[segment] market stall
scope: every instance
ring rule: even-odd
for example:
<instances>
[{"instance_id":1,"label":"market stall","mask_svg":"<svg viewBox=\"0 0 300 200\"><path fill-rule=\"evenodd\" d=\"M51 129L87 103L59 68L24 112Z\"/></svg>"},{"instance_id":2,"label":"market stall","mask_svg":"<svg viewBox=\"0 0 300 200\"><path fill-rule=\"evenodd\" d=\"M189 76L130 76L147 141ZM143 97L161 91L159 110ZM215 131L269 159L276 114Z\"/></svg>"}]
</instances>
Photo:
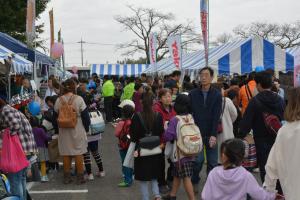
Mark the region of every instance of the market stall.
<instances>
[{"instance_id":1,"label":"market stall","mask_svg":"<svg viewBox=\"0 0 300 200\"><path fill-rule=\"evenodd\" d=\"M265 69L273 69L276 71L288 72L294 70L294 57L272 43L258 36L257 36L246 39L241 39L213 48L209 49L209 66L213 68L218 75L230 75L235 73L240 74L245 74L254 70L258 66L264 66ZM196 52L188 54L184 54L183 57L182 70L189 70L191 71L198 70L206 66L204 49ZM157 63L157 72L170 74L169 73L176 69L172 59L164 59ZM155 66L151 66L144 71L147 73L152 73Z\"/></svg>"},{"instance_id":2,"label":"market stall","mask_svg":"<svg viewBox=\"0 0 300 200\"><path fill-rule=\"evenodd\" d=\"M96 73L102 77L105 75L109 75L109 76L113 75L120 76L138 76L146 70L149 66L148 64L91 64L90 67L91 70L90 71L91 74Z\"/></svg>"},{"instance_id":3,"label":"market stall","mask_svg":"<svg viewBox=\"0 0 300 200\"><path fill-rule=\"evenodd\" d=\"M6 85L2 85L2 86L1 90L5 91L6 97L9 101L10 100L11 92L11 77L12 75L25 74L31 74L33 66L32 62L29 61L18 55L6 48L0 45L0 76L1 82Z\"/></svg>"}]
</instances>

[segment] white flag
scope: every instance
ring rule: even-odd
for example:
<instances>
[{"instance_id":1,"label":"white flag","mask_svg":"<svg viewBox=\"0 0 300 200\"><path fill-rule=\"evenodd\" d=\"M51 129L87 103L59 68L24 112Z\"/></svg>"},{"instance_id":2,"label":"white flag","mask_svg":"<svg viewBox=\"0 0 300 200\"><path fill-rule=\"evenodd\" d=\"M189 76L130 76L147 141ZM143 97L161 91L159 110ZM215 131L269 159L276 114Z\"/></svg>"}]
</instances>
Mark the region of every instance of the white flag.
<instances>
[{"instance_id":1,"label":"white flag","mask_svg":"<svg viewBox=\"0 0 300 200\"><path fill-rule=\"evenodd\" d=\"M150 64L154 66L156 63L156 58L157 60L156 55L157 41L157 37L155 33L151 33L150 35L149 42L149 50Z\"/></svg>"},{"instance_id":2,"label":"white flag","mask_svg":"<svg viewBox=\"0 0 300 200\"><path fill-rule=\"evenodd\" d=\"M181 53L182 55L181 44L181 37L180 35L176 35L174 36L169 36L168 41L169 52L170 52L173 62L177 69L180 70L182 66L182 60Z\"/></svg>"}]
</instances>

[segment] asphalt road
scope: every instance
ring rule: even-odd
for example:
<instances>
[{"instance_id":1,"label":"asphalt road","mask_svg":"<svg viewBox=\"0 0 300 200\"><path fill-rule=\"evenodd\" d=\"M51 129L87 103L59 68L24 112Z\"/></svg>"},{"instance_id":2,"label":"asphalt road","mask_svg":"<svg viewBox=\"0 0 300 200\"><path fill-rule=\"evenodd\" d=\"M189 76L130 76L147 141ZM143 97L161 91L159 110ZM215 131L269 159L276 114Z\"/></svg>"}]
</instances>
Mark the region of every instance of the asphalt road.
<instances>
[{"instance_id":1,"label":"asphalt road","mask_svg":"<svg viewBox=\"0 0 300 200\"><path fill-rule=\"evenodd\" d=\"M139 184L137 181L129 188L118 188L117 185L122 179L121 170L121 164L117 144L117 140L113 134L113 129L111 125L108 125L101 141L100 142L100 152L103 159L104 169L107 175L103 178L95 178L95 180L79 186L75 184L65 185L62 183L63 179L62 169L57 173L51 173L49 176L51 182L45 183L39 183L29 184L29 191L34 200L137 200L141 199L139 188ZM182 185L176 199L183 200L187 199L187 198ZM203 177L200 184L200 192L202 188L205 180L204 169L200 177ZM200 194L199 192L197 199L200 199ZM94 172L95 170L95 163L93 163Z\"/></svg>"}]
</instances>

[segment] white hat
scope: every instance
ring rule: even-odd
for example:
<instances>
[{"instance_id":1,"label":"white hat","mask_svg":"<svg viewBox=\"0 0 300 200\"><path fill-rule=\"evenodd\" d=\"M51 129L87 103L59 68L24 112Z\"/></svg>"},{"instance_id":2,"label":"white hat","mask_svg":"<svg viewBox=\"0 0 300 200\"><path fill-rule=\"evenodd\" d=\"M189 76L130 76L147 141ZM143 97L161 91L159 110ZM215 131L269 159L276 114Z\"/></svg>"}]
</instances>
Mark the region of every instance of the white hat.
<instances>
[{"instance_id":1,"label":"white hat","mask_svg":"<svg viewBox=\"0 0 300 200\"><path fill-rule=\"evenodd\" d=\"M119 107L122 108L126 105L129 105L133 107L134 108L135 108L135 104L134 103L132 100L124 100L120 103Z\"/></svg>"}]
</instances>

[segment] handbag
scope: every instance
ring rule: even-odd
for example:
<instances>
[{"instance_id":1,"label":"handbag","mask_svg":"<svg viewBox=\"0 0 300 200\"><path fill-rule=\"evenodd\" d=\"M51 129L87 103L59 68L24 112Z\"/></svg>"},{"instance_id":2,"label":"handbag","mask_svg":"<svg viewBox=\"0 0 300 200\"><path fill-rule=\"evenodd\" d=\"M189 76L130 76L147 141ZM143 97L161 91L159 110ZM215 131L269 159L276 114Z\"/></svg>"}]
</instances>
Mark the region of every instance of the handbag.
<instances>
[{"instance_id":1,"label":"handbag","mask_svg":"<svg viewBox=\"0 0 300 200\"><path fill-rule=\"evenodd\" d=\"M22 147L18 134L12 135L10 133L9 129L5 129L4 132L3 137L2 150L0 160L0 169L5 173L15 173L29 166L29 162L27 159Z\"/></svg>"},{"instance_id":2,"label":"handbag","mask_svg":"<svg viewBox=\"0 0 300 200\"><path fill-rule=\"evenodd\" d=\"M142 125L142 126L146 131L145 137L144 137L140 139L138 144L139 156L143 157L144 156L148 156L160 154L162 153L162 151L160 147L160 137L158 136L154 136L152 135L152 131L147 128L142 117L140 113L138 113L138 116ZM155 118L156 120L156 116L155 114Z\"/></svg>"},{"instance_id":3,"label":"handbag","mask_svg":"<svg viewBox=\"0 0 300 200\"><path fill-rule=\"evenodd\" d=\"M176 141L172 142L171 143L170 141L166 143L165 149L164 153L166 158L171 160L173 162L177 162L178 160L177 150L177 146Z\"/></svg>"},{"instance_id":4,"label":"handbag","mask_svg":"<svg viewBox=\"0 0 300 200\"><path fill-rule=\"evenodd\" d=\"M134 153L136 145L136 144L137 143L131 142L127 151L127 153L124 160L123 165L125 167L127 167L133 169L134 167Z\"/></svg>"},{"instance_id":5,"label":"handbag","mask_svg":"<svg viewBox=\"0 0 300 200\"><path fill-rule=\"evenodd\" d=\"M60 155L58 145L58 139L54 139L52 140L48 143L48 147L49 161L54 163L57 162L61 161L62 159L62 157Z\"/></svg>"},{"instance_id":6,"label":"handbag","mask_svg":"<svg viewBox=\"0 0 300 200\"><path fill-rule=\"evenodd\" d=\"M102 115L100 111L93 111L89 113L91 123L90 126L90 131L87 133L90 135L96 135L100 133L103 133L105 129L105 123Z\"/></svg>"},{"instance_id":7,"label":"handbag","mask_svg":"<svg viewBox=\"0 0 300 200\"><path fill-rule=\"evenodd\" d=\"M217 129L217 133L219 134L223 133L223 129L222 118L224 113L226 102L226 100L224 96L223 101L222 112L220 118L218 122Z\"/></svg>"}]
</instances>

